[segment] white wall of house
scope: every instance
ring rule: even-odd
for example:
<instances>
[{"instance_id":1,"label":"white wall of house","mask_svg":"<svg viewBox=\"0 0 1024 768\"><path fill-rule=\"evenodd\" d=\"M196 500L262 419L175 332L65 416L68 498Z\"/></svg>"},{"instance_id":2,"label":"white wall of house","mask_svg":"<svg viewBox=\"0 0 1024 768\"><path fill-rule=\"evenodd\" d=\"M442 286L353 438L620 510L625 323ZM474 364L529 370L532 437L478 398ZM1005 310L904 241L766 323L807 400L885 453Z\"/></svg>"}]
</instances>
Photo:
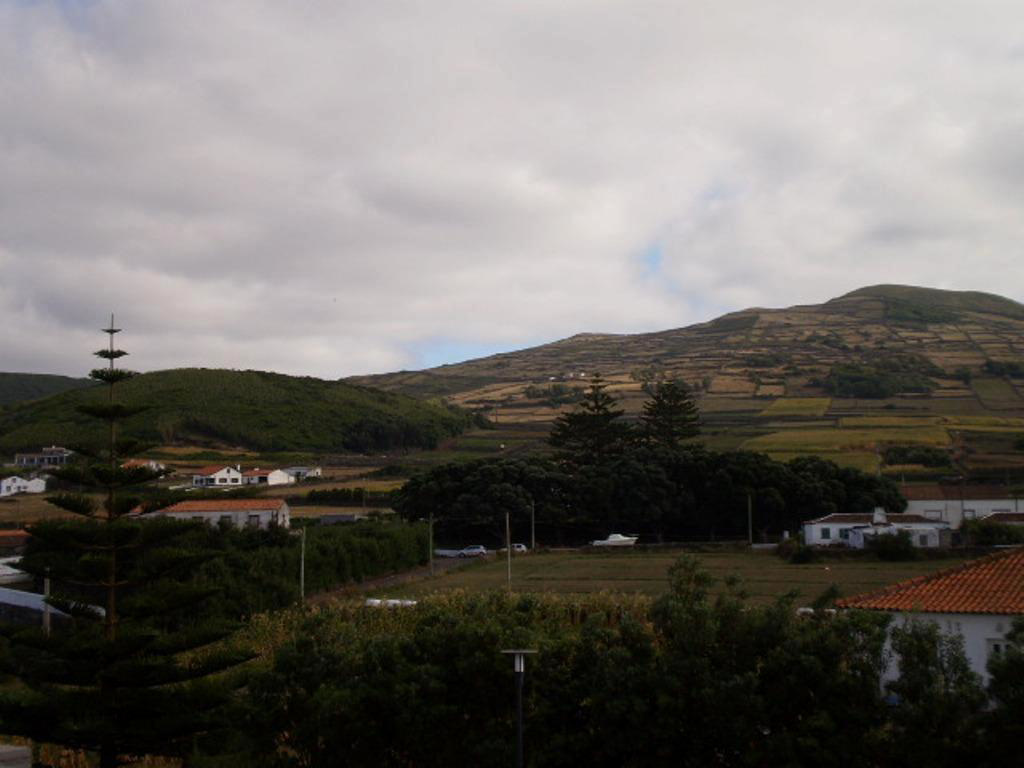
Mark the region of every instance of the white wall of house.
<instances>
[{"instance_id":1,"label":"white wall of house","mask_svg":"<svg viewBox=\"0 0 1024 768\"><path fill-rule=\"evenodd\" d=\"M852 529L859 527L863 527L863 523L805 523L803 527L805 544L815 546L826 546L838 544L847 544Z\"/></svg>"},{"instance_id":2,"label":"white wall of house","mask_svg":"<svg viewBox=\"0 0 1024 768\"><path fill-rule=\"evenodd\" d=\"M293 477L295 481L300 482L308 478L318 478L322 476L322 468L318 466L309 467L299 466L294 467L287 467L282 470Z\"/></svg>"},{"instance_id":3,"label":"white wall of house","mask_svg":"<svg viewBox=\"0 0 1024 768\"><path fill-rule=\"evenodd\" d=\"M0 496L7 496L19 493L43 493L46 489L46 481L41 478L26 479L16 476L12 476L0 480Z\"/></svg>"},{"instance_id":4,"label":"white wall of house","mask_svg":"<svg viewBox=\"0 0 1024 768\"><path fill-rule=\"evenodd\" d=\"M266 529L275 524L286 528L290 527L290 510L287 504L283 504L279 510L243 510L187 511L182 512L162 511L152 514L183 520L200 520L210 525L217 525L223 520L238 528L250 526Z\"/></svg>"},{"instance_id":5,"label":"white wall of house","mask_svg":"<svg viewBox=\"0 0 1024 768\"><path fill-rule=\"evenodd\" d=\"M243 480L242 473L234 467L227 466L217 472L209 475L193 475L192 485L198 487L223 487L240 486Z\"/></svg>"},{"instance_id":6,"label":"white wall of house","mask_svg":"<svg viewBox=\"0 0 1024 768\"><path fill-rule=\"evenodd\" d=\"M969 494L964 497L962 505L960 500L909 500L905 512L917 514L927 518L946 522L954 529L959 529L965 519L976 519L985 517L996 512L1015 512L1024 511L1024 506L1019 499L1010 498L1004 499L970 499Z\"/></svg>"},{"instance_id":7,"label":"white wall of house","mask_svg":"<svg viewBox=\"0 0 1024 768\"><path fill-rule=\"evenodd\" d=\"M865 526L851 531L848 542L850 548L863 549L870 539L876 536L889 535L896 535L901 531L906 531L910 537L912 545L916 548L938 548L943 545L939 528L930 525L918 523L919 524L904 524L881 527Z\"/></svg>"},{"instance_id":8,"label":"white wall of house","mask_svg":"<svg viewBox=\"0 0 1024 768\"><path fill-rule=\"evenodd\" d=\"M941 631L949 635L957 634L963 637L965 654L970 664L971 669L981 676L984 684L988 685L989 677L986 666L991 655L1005 648L1005 638L1015 616L992 614L927 613L895 613L891 626L901 626L909 621L927 621L938 625ZM882 678L886 681L897 679L899 672L899 658L891 654L888 667Z\"/></svg>"},{"instance_id":9,"label":"white wall of house","mask_svg":"<svg viewBox=\"0 0 1024 768\"><path fill-rule=\"evenodd\" d=\"M245 476L244 480L246 484L264 484L272 486L277 485L283 485L295 483L297 479L283 470L276 469L263 476L255 476L253 475Z\"/></svg>"}]
</instances>

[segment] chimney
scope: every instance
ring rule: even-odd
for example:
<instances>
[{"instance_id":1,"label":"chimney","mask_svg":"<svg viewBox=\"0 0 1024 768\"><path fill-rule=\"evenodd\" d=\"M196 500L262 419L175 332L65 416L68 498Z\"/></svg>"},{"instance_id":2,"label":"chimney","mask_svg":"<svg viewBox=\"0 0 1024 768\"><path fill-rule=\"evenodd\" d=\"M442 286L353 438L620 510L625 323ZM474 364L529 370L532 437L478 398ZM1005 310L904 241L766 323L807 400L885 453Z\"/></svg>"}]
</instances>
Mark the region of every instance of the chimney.
<instances>
[{"instance_id":1,"label":"chimney","mask_svg":"<svg viewBox=\"0 0 1024 768\"><path fill-rule=\"evenodd\" d=\"M883 525L887 523L887 519L886 514L884 508L880 507L876 507L874 510L872 523L876 525Z\"/></svg>"}]
</instances>

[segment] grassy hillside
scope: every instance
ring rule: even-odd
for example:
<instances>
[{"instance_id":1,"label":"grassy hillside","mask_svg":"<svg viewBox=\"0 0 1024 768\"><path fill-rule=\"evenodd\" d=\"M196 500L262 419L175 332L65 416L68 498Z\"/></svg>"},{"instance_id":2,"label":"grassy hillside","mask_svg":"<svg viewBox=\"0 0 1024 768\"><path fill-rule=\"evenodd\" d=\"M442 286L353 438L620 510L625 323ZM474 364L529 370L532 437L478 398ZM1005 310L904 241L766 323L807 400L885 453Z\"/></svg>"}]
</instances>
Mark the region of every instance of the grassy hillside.
<instances>
[{"instance_id":1,"label":"grassy hillside","mask_svg":"<svg viewBox=\"0 0 1024 768\"><path fill-rule=\"evenodd\" d=\"M90 386L92 382L88 379L45 374L18 373L0 372L0 406L48 397L63 392Z\"/></svg>"},{"instance_id":2,"label":"grassy hillside","mask_svg":"<svg viewBox=\"0 0 1024 768\"><path fill-rule=\"evenodd\" d=\"M1024 434L1024 305L993 294L892 285L865 287L822 304L776 309L751 308L688 327L637 335L582 334L546 345L427 370L357 378L352 381L399 392L443 397L464 408L485 412L499 429L450 441L444 448L456 457L471 452L528 450L517 437L526 428L541 436L559 412L571 406L572 394L584 388L595 372L601 373L629 416L637 414L644 399L642 387L646 377L670 376L687 382L697 395L708 446L722 449L749 448L785 459L810 453L871 471L879 469L910 479L930 474L984 474L993 478L1024 477L1024 451L1014 447ZM944 469L894 464L880 460L891 446L938 446L950 459Z\"/></svg>"},{"instance_id":3,"label":"grassy hillside","mask_svg":"<svg viewBox=\"0 0 1024 768\"><path fill-rule=\"evenodd\" d=\"M125 421L125 434L147 441L165 443L181 441L200 444L238 446L263 451L344 452L434 446L439 440L459 433L466 424L466 417L442 406L419 401L407 396L344 383L254 371L232 371L208 369L179 369L143 374L119 386L120 400L127 404L149 406L148 410ZM38 401L0 409L0 451L7 453L51 444L84 445L97 439L97 422L77 412L76 406L97 400L103 393L96 388L68 392Z\"/></svg>"}]
</instances>

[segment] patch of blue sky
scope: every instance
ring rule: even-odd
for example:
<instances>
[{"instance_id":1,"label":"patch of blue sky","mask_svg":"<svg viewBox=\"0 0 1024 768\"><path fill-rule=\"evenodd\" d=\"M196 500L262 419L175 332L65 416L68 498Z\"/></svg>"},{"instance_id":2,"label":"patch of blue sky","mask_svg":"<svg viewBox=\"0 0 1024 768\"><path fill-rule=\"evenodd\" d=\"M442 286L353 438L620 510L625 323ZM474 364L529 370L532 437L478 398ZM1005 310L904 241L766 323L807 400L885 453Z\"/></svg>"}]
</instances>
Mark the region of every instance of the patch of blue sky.
<instances>
[{"instance_id":1,"label":"patch of blue sky","mask_svg":"<svg viewBox=\"0 0 1024 768\"><path fill-rule=\"evenodd\" d=\"M467 341L450 338L433 338L409 345L408 351L415 361L415 368L430 368L469 360L524 348L528 343L512 344L483 341Z\"/></svg>"}]
</instances>

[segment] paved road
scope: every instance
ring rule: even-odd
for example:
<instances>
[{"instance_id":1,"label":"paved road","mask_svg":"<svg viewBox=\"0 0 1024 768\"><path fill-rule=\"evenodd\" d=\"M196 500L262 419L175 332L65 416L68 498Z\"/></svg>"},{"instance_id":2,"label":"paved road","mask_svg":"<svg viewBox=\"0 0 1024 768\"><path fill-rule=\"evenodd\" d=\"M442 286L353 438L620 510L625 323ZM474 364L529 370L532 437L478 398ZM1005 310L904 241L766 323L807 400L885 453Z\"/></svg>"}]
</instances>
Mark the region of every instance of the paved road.
<instances>
[{"instance_id":1,"label":"paved road","mask_svg":"<svg viewBox=\"0 0 1024 768\"><path fill-rule=\"evenodd\" d=\"M27 747L0 744L0 765L4 768L31 768L31 750Z\"/></svg>"}]
</instances>

